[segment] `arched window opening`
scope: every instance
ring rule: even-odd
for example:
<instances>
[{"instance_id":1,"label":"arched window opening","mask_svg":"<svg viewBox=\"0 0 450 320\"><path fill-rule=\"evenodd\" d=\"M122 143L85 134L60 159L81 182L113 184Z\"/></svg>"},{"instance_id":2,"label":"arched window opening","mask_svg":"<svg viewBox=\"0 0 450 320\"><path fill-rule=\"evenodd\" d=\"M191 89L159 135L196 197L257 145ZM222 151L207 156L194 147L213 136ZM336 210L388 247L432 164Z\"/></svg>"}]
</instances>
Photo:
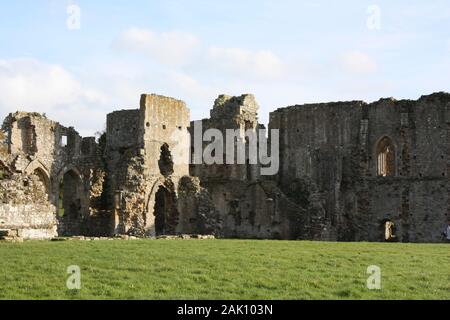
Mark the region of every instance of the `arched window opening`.
<instances>
[{"instance_id":1,"label":"arched window opening","mask_svg":"<svg viewBox=\"0 0 450 320\"><path fill-rule=\"evenodd\" d=\"M385 137L378 143L376 153L377 151L377 175L382 177L395 176L395 149L393 144L390 138Z\"/></svg>"}]
</instances>

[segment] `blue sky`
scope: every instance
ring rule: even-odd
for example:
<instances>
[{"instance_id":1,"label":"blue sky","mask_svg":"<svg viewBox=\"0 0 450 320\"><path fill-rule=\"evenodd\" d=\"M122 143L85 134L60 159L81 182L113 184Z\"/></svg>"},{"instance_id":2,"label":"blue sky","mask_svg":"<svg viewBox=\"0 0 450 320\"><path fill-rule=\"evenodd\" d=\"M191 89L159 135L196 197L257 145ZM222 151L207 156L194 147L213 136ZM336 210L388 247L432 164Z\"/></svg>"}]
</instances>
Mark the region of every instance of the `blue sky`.
<instances>
[{"instance_id":1,"label":"blue sky","mask_svg":"<svg viewBox=\"0 0 450 320\"><path fill-rule=\"evenodd\" d=\"M260 120L266 124L270 110L294 104L343 100L377 100L382 97L408 98L412 99L437 91L450 91L450 4L446 1L328 1L258 0L224 1L202 0L180 1L171 0L157 1L25 0L17 0L2 4L0 14L0 117L16 110L39 111L67 126L74 126L85 136L104 128L106 113L119 109L137 108L140 93L157 93L185 100L191 109L192 119L207 117L214 100L220 94L254 93L260 105ZM80 29L69 30L67 7L74 5L80 8Z\"/></svg>"}]
</instances>

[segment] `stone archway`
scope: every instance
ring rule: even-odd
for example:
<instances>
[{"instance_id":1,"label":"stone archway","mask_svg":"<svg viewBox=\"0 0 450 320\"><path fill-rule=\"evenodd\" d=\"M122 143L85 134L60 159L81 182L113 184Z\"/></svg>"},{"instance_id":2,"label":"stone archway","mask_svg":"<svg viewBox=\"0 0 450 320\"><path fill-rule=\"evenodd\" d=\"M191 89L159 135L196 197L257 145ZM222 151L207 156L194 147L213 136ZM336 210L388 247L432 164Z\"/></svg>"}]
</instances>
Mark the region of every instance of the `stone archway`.
<instances>
[{"instance_id":1,"label":"stone archway","mask_svg":"<svg viewBox=\"0 0 450 320\"><path fill-rule=\"evenodd\" d=\"M165 186L161 184L155 194L153 212L154 218L155 234L156 236L165 235L171 235L175 233L176 227L178 223L179 214L177 208L177 199L175 193L171 191Z\"/></svg>"},{"instance_id":2,"label":"stone archway","mask_svg":"<svg viewBox=\"0 0 450 320\"><path fill-rule=\"evenodd\" d=\"M146 234L150 236L169 235L174 234L179 221L178 203L177 193L176 192L174 183L169 179L165 179L161 177L160 179L156 180L151 189L146 203L146 208L144 216Z\"/></svg>"},{"instance_id":3,"label":"stone archway","mask_svg":"<svg viewBox=\"0 0 450 320\"><path fill-rule=\"evenodd\" d=\"M63 222L63 226L62 233L65 235L81 235L81 225L83 218L83 205L82 201L83 185L82 180L78 172L71 168L70 170L66 171L59 180L58 215L59 219Z\"/></svg>"},{"instance_id":4,"label":"stone archway","mask_svg":"<svg viewBox=\"0 0 450 320\"><path fill-rule=\"evenodd\" d=\"M51 194L50 176L49 172L42 162L36 159L31 162L28 165L25 170L26 175L34 175L38 177L43 184L44 184L46 193L49 195Z\"/></svg>"},{"instance_id":5,"label":"stone archway","mask_svg":"<svg viewBox=\"0 0 450 320\"><path fill-rule=\"evenodd\" d=\"M168 234L168 215L171 205L171 197L169 192L163 187L161 185L155 195L154 215L155 217L155 232L156 236Z\"/></svg>"}]
</instances>

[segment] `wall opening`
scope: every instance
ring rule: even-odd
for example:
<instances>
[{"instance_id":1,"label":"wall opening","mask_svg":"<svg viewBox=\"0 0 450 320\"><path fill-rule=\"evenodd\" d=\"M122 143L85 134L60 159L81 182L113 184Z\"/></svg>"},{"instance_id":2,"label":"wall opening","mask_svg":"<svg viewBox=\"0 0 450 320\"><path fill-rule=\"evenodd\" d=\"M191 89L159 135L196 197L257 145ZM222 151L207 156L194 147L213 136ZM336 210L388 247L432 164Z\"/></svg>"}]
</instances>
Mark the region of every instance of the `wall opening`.
<instances>
[{"instance_id":1,"label":"wall opening","mask_svg":"<svg viewBox=\"0 0 450 320\"><path fill-rule=\"evenodd\" d=\"M37 151L37 139L36 135L35 126L30 123L26 131L25 143L23 144L27 147L25 149L27 153L31 154L35 154Z\"/></svg>"},{"instance_id":2,"label":"wall opening","mask_svg":"<svg viewBox=\"0 0 450 320\"><path fill-rule=\"evenodd\" d=\"M6 179L10 178L11 174L10 170L6 167L2 161L0 161L0 180Z\"/></svg>"},{"instance_id":3,"label":"wall opening","mask_svg":"<svg viewBox=\"0 0 450 320\"><path fill-rule=\"evenodd\" d=\"M255 128L254 123L248 120L245 120L244 124L245 130L245 131L254 129Z\"/></svg>"},{"instance_id":4,"label":"wall opening","mask_svg":"<svg viewBox=\"0 0 450 320\"><path fill-rule=\"evenodd\" d=\"M172 175L174 172L174 168L173 170L174 165L172 155L170 151L169 147L167 144L163 144L161 148L160 158L158 162L159 167L160 171L161 174L166 177Z\"/></svg>"},{"instance_id":5,"label":"wall opening","mask_svg":"<svg viewBox=\"0 0 450 320\"><path fill-rule=\"evenodd\" d=\"M171 217L175 207L174 199L173 199L172 195L165 187L161 186L158 190L155 196L155 204L154 208L155 222L155 230L156 236L171 234L173 230L171 226Z\"/></svg>"},{"instance_id":6,"label":"wall opening","mask_svg":"<svg viewBox=\"0 0 450 320\"><path fill-rule=\"evenodd\" d=\"M68 170L64 175L62 180L60 184L59 203L58 210L59 208L59 216L63 217L69 220L81 220L81 197L82 183L80 178L78 174L72 170Z\"/></svg>"},{"instance_id":7,"label":"wall opening","mask_svg":"<svg viewBox=\"0 0 450 320\"><path fill-rule=\"evenodd\" d=\"M377 162L377 175L382 177L395 176L395 150L394 145L391 139L387 137L383 137L385 138L381 139L377 146L376 152L377 158L376 156Z\"/></svg>"},{"instance_id":8,"label":"wall opening","mask_svg":"<svg viewBox=\"0 0 450 320\"><path fill-rule=\"evenodd\" d=\"M395 231L395 223L390 220L385 220L383 225L384 227L384 240L387 242L392 242L396 240Z\"/></svg>"},{"instance_id":9,"label":"wall opening","mask_svg":"<svg viewBox=\"0 0 450 320\"><path fill-rule=\"evenodd\" d=\"M68 144L68 139L67 135L63 135L62 134L60 143L61 147L66 147Z\"/></svg>"}]
</instances>

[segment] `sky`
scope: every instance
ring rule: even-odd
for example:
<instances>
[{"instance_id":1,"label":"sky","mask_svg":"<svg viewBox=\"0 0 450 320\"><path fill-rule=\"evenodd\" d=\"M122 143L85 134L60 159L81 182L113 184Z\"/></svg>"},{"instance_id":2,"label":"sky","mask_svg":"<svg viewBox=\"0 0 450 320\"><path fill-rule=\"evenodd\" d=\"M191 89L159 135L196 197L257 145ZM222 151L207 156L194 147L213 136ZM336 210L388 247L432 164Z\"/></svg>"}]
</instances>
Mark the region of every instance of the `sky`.
<instances>
[{"instance_id":1,"label":"sky","mask_svg":"<svg viewBox=\"0 0 450 320\"><path fill-rule=\"evenodd\" d=\"M105 128L106 114L115 110L138 108L141 93L155 93L184 100L190 109L192 121L207 117L216 97L221 94L235 95L253 93L260 106L260 122L267 123L270 112L278 108L296 104L354 100L374 101L386 96L401 99L416 99L423 95L441 91L450 91L450 1L396 0L369 1L361 0L324 1L278 0L160 0L70 0L16 0L3 3L0 9L0 118L16 110L41 112L66 126L73 126L85 137Z\"/></svg>"}]
</instances>

